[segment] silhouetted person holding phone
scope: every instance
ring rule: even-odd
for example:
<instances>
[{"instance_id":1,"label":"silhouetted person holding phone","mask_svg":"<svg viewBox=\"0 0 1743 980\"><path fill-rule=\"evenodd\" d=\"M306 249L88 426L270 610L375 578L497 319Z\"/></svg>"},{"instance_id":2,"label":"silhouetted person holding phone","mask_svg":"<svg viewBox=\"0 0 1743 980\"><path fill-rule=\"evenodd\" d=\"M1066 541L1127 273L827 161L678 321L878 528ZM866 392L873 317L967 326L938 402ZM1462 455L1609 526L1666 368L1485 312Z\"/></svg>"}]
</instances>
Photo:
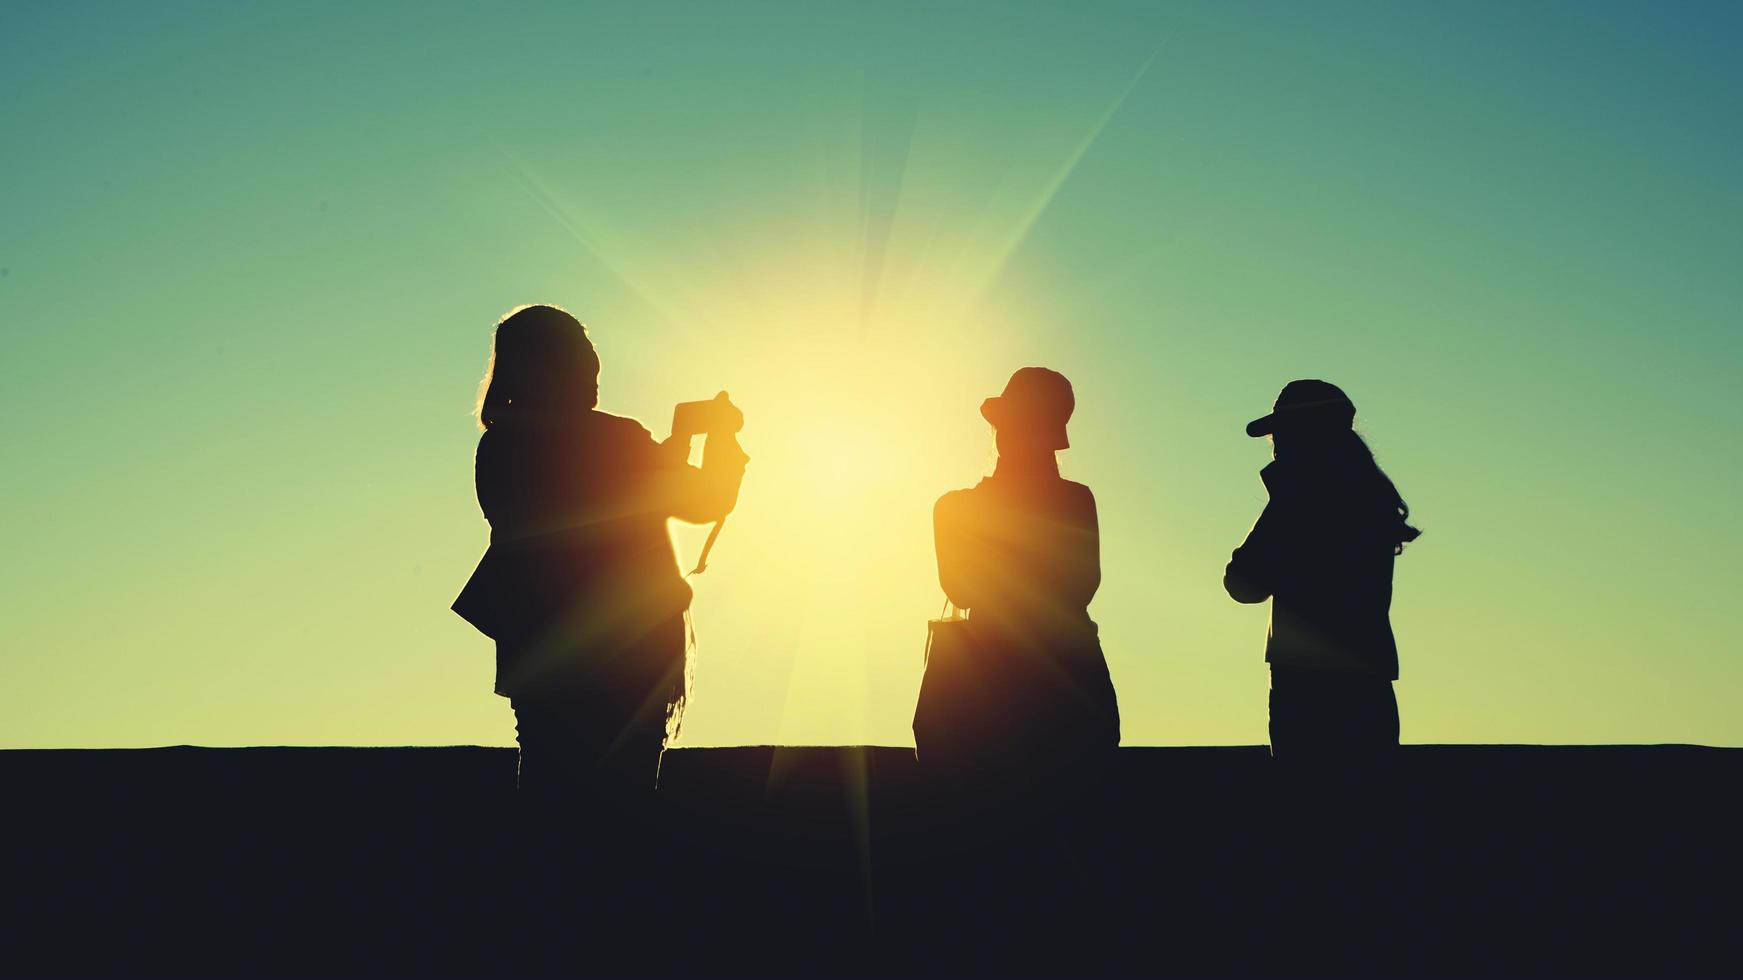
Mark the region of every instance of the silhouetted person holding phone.
<instances>
[{"instance_id":1,"label":"silhouetted person holding phone","mask_svg":"<svg viewBox=\"0 0 1743 980\"><path fill-rule=\"evenodd\" d=\"M633 807L654 787L658 761L669 727L674 731L686 696L687 610L693 593L678 568L667 519L699 523L721 520L735 505L747 459L735 437L743 418L722 393L710 406L702 466L689 466L687 432L658 444L639 422L597 411L600 359L583 325L567 312L551 306L526 306L499 322L478 406L477 497L491 528L490 548L453 608L497 641L496 693L512 699L520 748L520 787L556 796L577 793Z\"/></svg>"},{"instance_id":2,"label":"silhouetted person holding phone","mask_svg":"<svg viewBox=\"0 0 1743 980\"><path fill-rule=\"evenodd\" d=\"M1356 408L1339 388L1322 380L1291 381L1278 396L1272 413L1247 424L1248 436L1271 438L1275 460L1260 472L1271 499L1227 566L1224 581L1229 595L1243 604L1273 600L1266 656L1271 672L1269 731L1273 757L1288 763L1360 763L1384 760L1399 743L1399 719L1392 683L1398 676L1396 647L1389 619L1394 558L1421 533L1407 523L1408 507L1352 426Z\"/></svg>"},{"instance_id":3,"label":"silhouetted person holding phone","mask_svg":"<svg viewBox=\"0 0 1743 980\"><path fill-rule=\"evenodd\" d=\"M1014 372L1002 394L984 401L981 414L995 428L998 457L993 474L969 489L947 492L934 506L935 543L940 582L950 602L967 613L966 642L960 651L932 651L965 659L966 663L929 665L915 728L920 761L960 767L970 778L1014 778L1050 783L1085 775L1110 760L1121 730L1116 696L1088 606L1100 585L1099 532L1095 499L1087 486L1061 478L1055 453L1069 447L1067 424L1076 404L1070 382L1055 371L1031 366Z\"/></svg>"}]
</instances>

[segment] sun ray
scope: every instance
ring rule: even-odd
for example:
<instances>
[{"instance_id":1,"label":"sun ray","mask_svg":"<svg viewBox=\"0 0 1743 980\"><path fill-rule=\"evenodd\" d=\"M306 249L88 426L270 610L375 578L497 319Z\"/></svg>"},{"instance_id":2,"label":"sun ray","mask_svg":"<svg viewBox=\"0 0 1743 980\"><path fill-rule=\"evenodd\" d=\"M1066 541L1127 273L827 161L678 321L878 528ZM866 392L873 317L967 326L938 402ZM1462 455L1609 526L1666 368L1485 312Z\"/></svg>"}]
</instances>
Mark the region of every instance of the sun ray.
<instances>
[{"instance_id":1,"label":"sun ray","mask_svg":"<svg viewBox=\"0 0 1743 980\"><path fill-rule=\"evenodd\" d=\"M872 869L871 838L870 776L868 764L869 748L864 745L840 748L839 760L846 807L853 837L860 875L863 907L867 926L876 929L874 878Z\"/></svg>"},{"instance_id":2,"label":"sun ray","mask_svg":"<svg viewBox=\"0 0 1743 980\"><path fill-rule=\"evenodd\" d=\"M862 339L866 336L882 290L891 237L912 154L915 117L912 106L903 106L894 126L875 128L864 107L862 98L860 173L860 237L863 261L859 303L859 328ZM888 129L891 147L885 152L880 144Z\"/></svg>"},{"instance_id":3,"label":"sun ray","mask_svg":"<svg viewBox=\"0 0 1743 980\"><path fill-rule=\"evenodd\" d=\"M522 188L541 210L553 218L596 263L622 284L639 300L670 326L687 333L692 332L691 321L670 307L655 290L646 285L641 277L633 275L620 263L612 259L607 250L593 237L588 235L557 201L549 185L529 168L521 158L499 144L498 149L513 167Z\"/></svg>"},{"instance_id":4,"label":"sun ray","mask_svg":"<svg viewBox=\"0 0 1743 980\"><path fill-rule=\"evenodd\" d=\"M1137 69L1128 83L1095 120L1028 206L1022 212L1003 239L991 248L991 258L974 285L968 292L969 308L976 306L983 295L996 282L1011 258L1027 238L1043 213L1047 210L1059 192L1158 59L1163 48L1160 44Z\"/></svg>"}]
</instances>

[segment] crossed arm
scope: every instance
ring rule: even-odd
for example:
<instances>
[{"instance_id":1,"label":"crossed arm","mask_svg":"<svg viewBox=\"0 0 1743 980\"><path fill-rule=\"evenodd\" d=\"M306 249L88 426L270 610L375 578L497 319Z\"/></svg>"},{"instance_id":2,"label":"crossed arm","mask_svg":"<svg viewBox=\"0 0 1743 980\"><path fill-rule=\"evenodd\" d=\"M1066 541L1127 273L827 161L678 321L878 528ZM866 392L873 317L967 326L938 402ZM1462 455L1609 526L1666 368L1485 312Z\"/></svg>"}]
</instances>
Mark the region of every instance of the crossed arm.
<instances>
[{"instance_id":1,"label":"crossed arm","mask_svg":"<svg viewBox=\"0 0 1743 980\"><path fill-rule=\"evenodd\" d=\"M1236 601L1243 603L1258 603L1269 599L1275 591L1279 562L1278 520L1273 504L1268 504L1241 546L1235 549L1225 570L1224 583L1226 592Z\"/></svg>"}]
</instances>

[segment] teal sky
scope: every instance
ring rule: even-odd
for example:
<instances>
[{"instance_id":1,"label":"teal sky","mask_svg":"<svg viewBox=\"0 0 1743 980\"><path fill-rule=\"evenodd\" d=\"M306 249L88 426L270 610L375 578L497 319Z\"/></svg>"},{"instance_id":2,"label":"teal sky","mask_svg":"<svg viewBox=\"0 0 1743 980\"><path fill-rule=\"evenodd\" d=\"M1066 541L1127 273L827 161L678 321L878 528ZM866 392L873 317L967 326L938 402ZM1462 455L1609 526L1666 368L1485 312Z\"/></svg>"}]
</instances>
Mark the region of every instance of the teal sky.
<instances>
[{"instance_id":1,"label":"teal sky","mask_svg":"<svg viewBox=\"0 0 1743 980\"><path fill-rule=\"evenodd\" d=\"M1079 392L1066 473L1093 486L1101 506L1105 583L1095 605L1131 745L1263 742L1265 613L1222 595L1220 568L1261 507L1265 446L1240 431L1295 376L1337 381L1425 533L1399 563L1395 609L1406 742L1743 742L1735 590L1743 581L1740 472L1743 269L1743 8L1727 4L1270 4L762 3L205 5L18 5L0 33L0 360L6 367L0 563L0 746L510 743L508 703L491 695L491 646L446 610L486 542L471 490L472 400L494 320L520 302L560 302L589 323L605 359L603 406L665 431L671 404L728 388L746 409L751 473L695 604L701 656L687 743L907 741L926 619L940 606L927 525L932 499L987 472L991 441L975 407L1024 363L1061 369Z\"/></svg>"}]
</instances>

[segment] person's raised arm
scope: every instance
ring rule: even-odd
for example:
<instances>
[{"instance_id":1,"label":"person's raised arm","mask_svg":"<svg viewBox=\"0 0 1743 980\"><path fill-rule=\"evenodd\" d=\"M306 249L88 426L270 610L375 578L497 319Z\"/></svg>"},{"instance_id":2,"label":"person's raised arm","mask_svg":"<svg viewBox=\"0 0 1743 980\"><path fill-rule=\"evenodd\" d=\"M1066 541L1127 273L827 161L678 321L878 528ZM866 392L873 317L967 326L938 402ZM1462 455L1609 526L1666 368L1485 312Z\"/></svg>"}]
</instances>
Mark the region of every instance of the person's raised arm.
<instances>
[{"instance_id":1,"label":"person's raised arm","mask_svg":"<svg viewBox=\"0 0 1743 980\"><path fill-rule=\"evenodd\" d=\"M672 437L660 446L661 451L670 455L671 462L662 469L660 478L664 500L663 510L670 516L691 523L708 523L722 519L735 508L748 459L733 433L711 433L705 437L701 467L693 467L687 464L688 437Z\"/></svg>"}]
</instances>

